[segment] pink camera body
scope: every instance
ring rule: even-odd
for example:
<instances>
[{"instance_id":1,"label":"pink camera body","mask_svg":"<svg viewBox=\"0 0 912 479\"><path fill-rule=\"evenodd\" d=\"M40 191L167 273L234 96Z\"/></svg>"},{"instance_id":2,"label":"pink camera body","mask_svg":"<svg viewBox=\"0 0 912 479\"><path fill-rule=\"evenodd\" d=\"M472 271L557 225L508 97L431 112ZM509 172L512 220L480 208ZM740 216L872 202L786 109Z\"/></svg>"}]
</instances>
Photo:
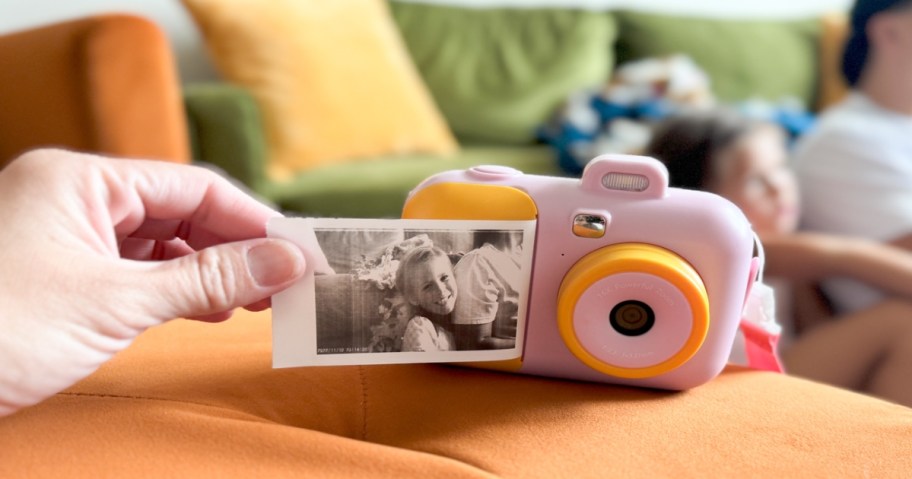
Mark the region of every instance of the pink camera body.
<instances>
[{"instance_id":1,"label":"pink camera body","mask_svg":"<svg viewBox=\"0 0 912 479\"><path fill-rule=\"evenodd\" d=\"M728 360L755 270L754 233L742 212L730 202L714 194L668 187L668 172L659 161L641 156L601 155L588 164L580 179L527 175L511 168L487 166L441 173L426 180L409 195L402 217L464 219L537 219L532 276L524 338L522 360L489 366L529 374L675 390L691 389L717 376Z\"/></svg>"}]
</instances>

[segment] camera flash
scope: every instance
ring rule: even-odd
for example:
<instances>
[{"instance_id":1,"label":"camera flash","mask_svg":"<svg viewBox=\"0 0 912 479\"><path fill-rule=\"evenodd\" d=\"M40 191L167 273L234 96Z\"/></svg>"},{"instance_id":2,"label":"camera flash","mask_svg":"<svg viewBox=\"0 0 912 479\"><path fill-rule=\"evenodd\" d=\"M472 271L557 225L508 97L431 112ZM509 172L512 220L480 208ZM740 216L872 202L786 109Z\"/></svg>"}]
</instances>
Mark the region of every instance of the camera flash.
<instances>
[{"instance_id":1,"label":"camera flash","mask_svg":"<svg viewBox=\"0 0 912 479\"><path fill-rule=\"evenodd\" d=\"M601 238L605 233L607 225L607 220L599 215L585 214L579 214L574 217L572 231L575 236L586 238Z\"/></svg>"},{"instance_id":2,"label":"camera flash","mask_svg":"<svg viewBox=\"0 0 912 479\"><path fill-rule=\"evenodd\" d=\"M602 177L602 183L607 189L624 191L641 192L647 189L649 185L649 179L645 176L636 174L613 172L607 174Z\"/></svg>"}]
</instances>

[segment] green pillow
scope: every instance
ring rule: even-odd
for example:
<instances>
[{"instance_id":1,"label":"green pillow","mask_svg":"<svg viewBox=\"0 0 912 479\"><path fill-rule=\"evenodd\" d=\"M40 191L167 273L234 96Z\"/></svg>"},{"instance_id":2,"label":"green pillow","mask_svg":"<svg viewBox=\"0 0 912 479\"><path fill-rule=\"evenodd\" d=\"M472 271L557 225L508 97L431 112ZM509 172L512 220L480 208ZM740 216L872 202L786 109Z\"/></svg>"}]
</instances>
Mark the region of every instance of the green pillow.
<instances>
[{"instance_id":1,"label":"green pillow","mask_svg":"<svg viewBox=\"0 0 912 479\"><path fill-rule=\"evenodd\" d=\"M616 29L610 14L581 10L552 8L522 9L500 8L471 8L400 2L390 2L392 12L413 59L453 132L464 142L529 143L535 139L535 131L573 91L601 85L608 79L613 63L613 45Z\"/></svg>"},{"instance_id":2,"label":"green pillow","mask_svg":"<svg viewBox=\"0 0 912 479\"><path fill-rule=\"evenodd\" d=\"M819 20L740 20L676 16L626 11L617 11L615 16L619 30L616 51L618 64L637 59L680 53L688 55L709 75L713 92L720 100L729 102L756 98L773 101L792 96L803 102L805 107L814 106L817 87L818 57L818 40L821 29Z\"/></svg>"}]
</instances>

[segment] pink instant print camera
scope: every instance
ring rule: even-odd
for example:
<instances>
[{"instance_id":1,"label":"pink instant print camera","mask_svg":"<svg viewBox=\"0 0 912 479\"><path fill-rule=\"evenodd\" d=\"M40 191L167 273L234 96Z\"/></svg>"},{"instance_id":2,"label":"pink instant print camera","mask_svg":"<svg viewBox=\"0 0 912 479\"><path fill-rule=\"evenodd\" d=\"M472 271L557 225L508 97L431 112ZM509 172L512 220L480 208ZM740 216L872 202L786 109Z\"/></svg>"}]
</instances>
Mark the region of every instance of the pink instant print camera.
<instances>
[{"instance_id":1,"label":"pink instant print camera","mask_svg":"<svg viewBox=\"0 0 912 479\"><path fill-rule=\"evenodd\" d=\"M438 174L424 181L410 194L403 211L403 218L494 220L537 220L533 265L524 337L523 356L517 360L492 363L482 366L522 373L675 390L691 389L717 376L727 362L758 264L754 254L754 235L747 219L735 205L714 194L668 187L668 173L663 164L649 157L603 154L588 164L580 179L527 175L510 167L484 166Z\"/></svg>"}]
</instances>

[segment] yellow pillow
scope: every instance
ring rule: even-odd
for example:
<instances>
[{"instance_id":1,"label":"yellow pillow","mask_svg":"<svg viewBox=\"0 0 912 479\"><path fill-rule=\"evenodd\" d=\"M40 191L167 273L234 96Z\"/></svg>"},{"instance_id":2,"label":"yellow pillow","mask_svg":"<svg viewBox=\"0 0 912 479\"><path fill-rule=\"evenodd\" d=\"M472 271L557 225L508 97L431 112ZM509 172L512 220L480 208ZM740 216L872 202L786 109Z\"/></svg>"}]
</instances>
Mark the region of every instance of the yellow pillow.
<instances>
[{"instance_id":1,"label":"yellow pillow","mask_svg":"<svg viewBox=\"0 0 912 479\"><path fill-rule=\"evenodd\" d=\"M273 176L283 176L325 164L361 159L377 155L413 152L448 154L456 151L457 143L412 62L384 0L182 0L199 26L216 66L225 78L250 90L261 108L270 153L269 168Z\"/></svg>"}]
</instances>

